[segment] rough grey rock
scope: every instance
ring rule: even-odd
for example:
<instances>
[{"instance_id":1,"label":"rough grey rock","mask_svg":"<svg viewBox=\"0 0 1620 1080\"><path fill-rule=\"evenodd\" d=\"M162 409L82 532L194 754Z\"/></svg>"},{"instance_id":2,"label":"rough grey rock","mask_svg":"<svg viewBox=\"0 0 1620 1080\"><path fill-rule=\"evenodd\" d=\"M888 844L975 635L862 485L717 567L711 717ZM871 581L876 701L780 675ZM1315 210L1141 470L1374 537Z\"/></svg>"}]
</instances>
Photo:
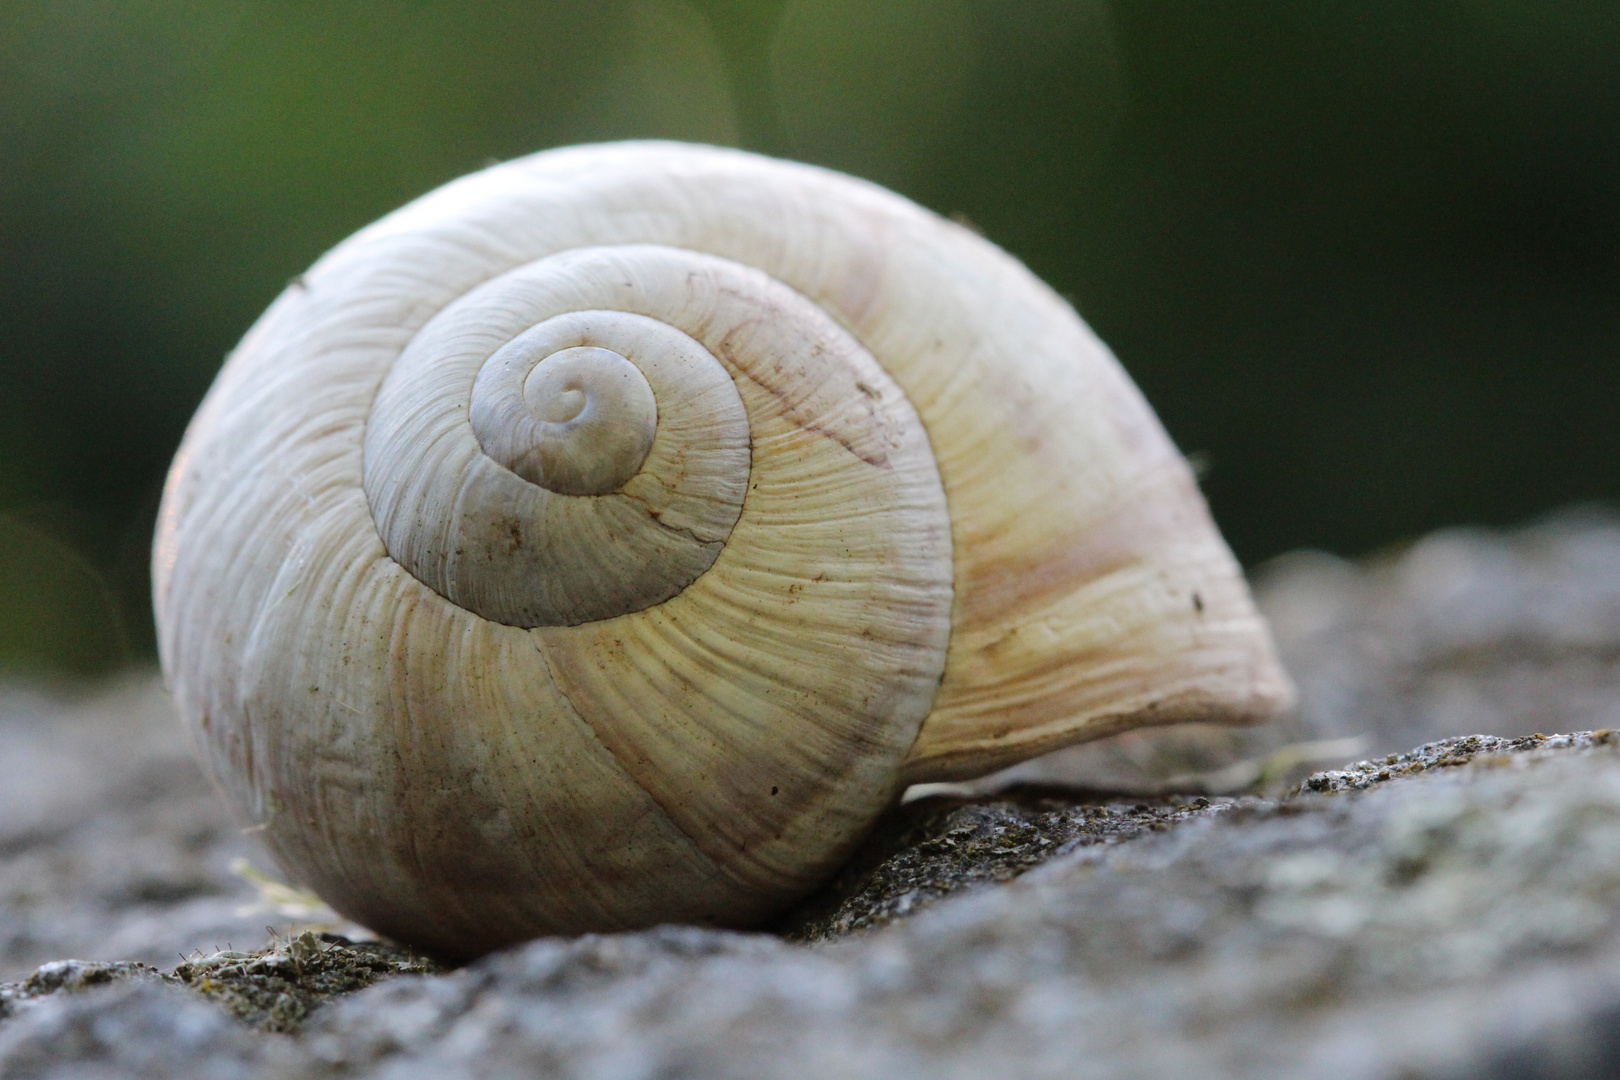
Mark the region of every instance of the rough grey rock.
<instances>
[{"instance_id":1,"label":"rough grey rock","mask_svg":"<svg viewBox=\"0 0 1620 1080\"><path fill-rule=\"evenodd\" d=\"M0 1027L0 1075L9 1080L91 1080L133 1078L152 1080L191 1076L225 1080L275 1075L281 1061L290 1075L303 1069L308 1058L296 1045L276 1045L273 1037L259 1034L203 998L157 981L118 981L84 993L65 993L51 996Z\"/></svg>"},{"instance_id":2,"label":"rough grey rock","mask_svg":"<svg viewBox=\"0 0 1620 1080\"><path fill-rule=\"evenodd\" d=\"M1563 751L1533 746L1436 747L1428 775L1371 782L1372 789L1205 811L1192 821L1133 842L1080 848L1005 886L979 889L878 934L805 950L767 938L673 929L643 935L538 942L441 979L392 981L344 1001L316 1020L309 1047L319 1062L388 1077L413 1069L501 1076L1027 1076L1386 1077L1457 1074L1530 1049L1541 1032L1593 1025L1620 1002L1620 755L1573 739Z\"/></svg>"},{"instance_id":3,"label":"rough grey rock","mask_svg":"<svg viewBox=\"0 0 1620 1080\"><path fill-rule=\"evenodd\" d=\"M49 999L0 1026L0 1075L46 1075L67 1062L146 1076L154 1039L186 1040L171 1075L361 1076L780 1077L941 1075L1285 1077L1607 1076L1620 1067L1608 1024L1620 1009L1620 753L1603 737L1452 741L1399 760L1318 778L1294 798L1209 805L1170 830L1076 848L1007 884L981 886L878 932L811 947L772 937L685 928L534 942L441 977L399 977L342 999L314 1016L301 1040L235 1037L152 982Z\"/></svg>"},{"instance_id":4,"label":"rough grey rock","mask_svg":"<svg viewBox=\"0 0 1620 1080\"><path fill-rule=\"evenodd\" d=\"M678 928L530 943L445 975L398 975L411 957L345 953L329 990L381 979L324 1005L303 993L304 959L205 954L213 944L256 942L291 909L229 871L231 858L255 855L200 782L153 691L131 684L112 702L0 698L0 939L16 967L75 953L105 962L52 965L0 990L0 1076L837 1076L1568 1077L1620 1075L1620 753L1610 732L1539 738L1532 731L1615 726L1620 699L1620 524L1592 514L1559 518L1510 535L1450 531L1366 564L1297 555L1270 568L1260 594L1303 692L1300 713L1268 731L1181 730L1136 736L998 780L1001 789L946 789L895 810L838 880L766 934ZM265 1034L233 1018L220 1001L262 1025L281 1007L299 1036ZM163 973L121 962L201 949L186 966ZM1363 760L1349 764L1344 738L1361 738ZM1311 763L1340 766L1298 781ZM1187 795L1108 795L1106 788Z\"/></svg>"},{"instance_id":5,"label":"rough grey rock","mask_svg":"<svg viewBox=\"0 0 1620 1080\"><path fill-rule=\"evenodd\" d=\"M98 691L52 695L23 688L0 690L0 981L21 978L38 965L64 956L133 961L168 967L185 954L264 943L267 923L288 928L287 915L232 867L243 859L265 870L274 864L233 824L220 799L199 772L165 693L155 678L143 673ZM322 908L299 912L301 924L342 931L353 929Z\"/></svg>"},{"instance_id":6,"label":"rough grey rock","mask_svg":"<svg viewBox=\"0 0 1620 1080\"><path fill-rule=\"evenodd\" d=\"M1222 810L1244 800L1172 797L1141 802L1115 800L1075 801L1072 795L1056 796L1021 790L975 801L936 798L910 803L890 815L833 880L772 928L791 940L817 942L875 928L905 917L950 894L985 884L1008 881L1048 860L1085 846L1119 844L1187 822L1212 806Z\"/></svg>"},{"instance_id":7,"label":"rough grey rock","mask_svg":"<svg viewBox=\"0 0 1620 1080\"><path fill-rule=\"evenodd\" d=\"M4 1019L50 995L78 993L95 987L130 981L163 981L163 975L156 969L142 964L127 962L90 962L74 960L61 960L42 965L21 982L0 984L0 1019Z\"/></svg>"}]
</instances>

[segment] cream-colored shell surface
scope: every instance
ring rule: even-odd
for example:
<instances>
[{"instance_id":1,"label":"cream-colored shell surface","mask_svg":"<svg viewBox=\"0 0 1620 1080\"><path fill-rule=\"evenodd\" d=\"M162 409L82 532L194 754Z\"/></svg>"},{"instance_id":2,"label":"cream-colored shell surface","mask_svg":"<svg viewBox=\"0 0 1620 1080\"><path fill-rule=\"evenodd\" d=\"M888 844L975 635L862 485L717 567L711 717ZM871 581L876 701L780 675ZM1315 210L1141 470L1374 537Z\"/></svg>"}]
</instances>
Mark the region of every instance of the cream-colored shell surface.
<instances>
[{"instance_id":1,"label":"cream-colored shell surface","mask_svg":"<svg viewBox=\"0 0 1620 1080\"><path fill-rule=\"evenodd\" d=\"M906 783L974 775L1061 745L1153 722L1262 720L1291 693L1236 565L1210 520L1187 466L1119 365L1064 302L993 244L882 189L838 174L725 149L626 142L548 151L456 180L353 236L286 290L234 351L189 429L166 486L153 562L162 663L205 766L285 869L353 919L418 946L461 957L541 934L688 921L741 925L765 919L823 880Z\"/></svg>"}]
</instances>

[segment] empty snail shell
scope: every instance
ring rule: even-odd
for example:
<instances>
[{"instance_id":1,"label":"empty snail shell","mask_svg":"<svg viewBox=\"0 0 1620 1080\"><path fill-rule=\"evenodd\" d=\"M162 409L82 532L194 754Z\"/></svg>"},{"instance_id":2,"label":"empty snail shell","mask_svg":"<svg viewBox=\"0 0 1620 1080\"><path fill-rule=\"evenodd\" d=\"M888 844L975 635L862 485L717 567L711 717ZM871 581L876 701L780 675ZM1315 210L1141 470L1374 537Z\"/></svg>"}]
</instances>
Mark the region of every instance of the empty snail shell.
<instances>
[{"instance_id":1,"label":"empty snail shell","mask_svg":"<svg viewBox=\"0 0 1620 1080\"><path fill-rule=\"evenodd\" d=\"M659 142L562 148L493 167L432 192L338 245L277 300L230 357L186 434L166 486L153 558L163 667L205 767L284 868L347 916L402 941L459 957L535 936L683 920L742 926L764 920L822 882L907 783L973 776L1073 742L1159 722L1263 720L1292 694L1236 563L1213 526L1189 469L1121 368L1064 301L993 244L878 187L827 171L727 150Z\"/></svg>"}]
</instances>

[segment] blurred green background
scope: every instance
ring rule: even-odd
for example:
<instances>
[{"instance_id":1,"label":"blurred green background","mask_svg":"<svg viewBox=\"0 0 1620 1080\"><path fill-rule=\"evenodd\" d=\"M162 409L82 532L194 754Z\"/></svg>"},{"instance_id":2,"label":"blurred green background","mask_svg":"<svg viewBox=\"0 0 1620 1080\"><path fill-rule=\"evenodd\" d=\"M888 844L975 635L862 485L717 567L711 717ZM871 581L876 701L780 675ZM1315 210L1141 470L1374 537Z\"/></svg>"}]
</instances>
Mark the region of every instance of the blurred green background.
<instances>
[{"instance_id":1,"label":"blurred green background","mask_svg":"<svg viewBox=\"0 0 1620 1080\"><path fill-rule=\"evenodd\" d=\"M0 28L0 667L95 672L152 655L145 561L161 477L185 423L227 351L283 284L350 231L433 186L492 161L575 141L658 136L731 144L833 166L878 180L941 212L963 215L1070 298L1137 378L1179 444L1206 465L1205 488L1224 531L1246 564L1303 544L1354 554L1448 523L1507 523L1567 502L1620 494L1620 7L1611 0L1364 0L1348 3L1049 0L470 0L379 4L332 0L3 0Z\"/></svg>"}]
</instances>

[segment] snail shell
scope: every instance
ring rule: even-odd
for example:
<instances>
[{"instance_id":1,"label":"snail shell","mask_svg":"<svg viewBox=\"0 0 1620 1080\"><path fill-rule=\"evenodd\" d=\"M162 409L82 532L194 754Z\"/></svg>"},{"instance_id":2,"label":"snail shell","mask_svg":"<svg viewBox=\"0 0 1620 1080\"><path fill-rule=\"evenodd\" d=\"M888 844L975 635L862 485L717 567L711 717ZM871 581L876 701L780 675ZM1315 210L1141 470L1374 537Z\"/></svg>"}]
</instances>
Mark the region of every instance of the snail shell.
<instances>
[{"instance_id":1,"label":"snail shell","mask_svg":"<svg viewBox=\"0 0 1620 1080\"><path fill-rule=\"evenodd\" d=\"M905 784L977 775L1062 745L1152 723L1263 720L1292 694L1236 564L1214 527L1188 468L1116 361L1062 300L994 245L880 188L823 170L726 150L661 142L563 148L493 167L435 191L341 243L278 299L230 357L186 434L166 487L153 561L162 664L206 768L284 868L349 917L402 941L458 957L534 936L680 920L743 926L767 918L824 880Z\"/></svg>"}]
</instances>

